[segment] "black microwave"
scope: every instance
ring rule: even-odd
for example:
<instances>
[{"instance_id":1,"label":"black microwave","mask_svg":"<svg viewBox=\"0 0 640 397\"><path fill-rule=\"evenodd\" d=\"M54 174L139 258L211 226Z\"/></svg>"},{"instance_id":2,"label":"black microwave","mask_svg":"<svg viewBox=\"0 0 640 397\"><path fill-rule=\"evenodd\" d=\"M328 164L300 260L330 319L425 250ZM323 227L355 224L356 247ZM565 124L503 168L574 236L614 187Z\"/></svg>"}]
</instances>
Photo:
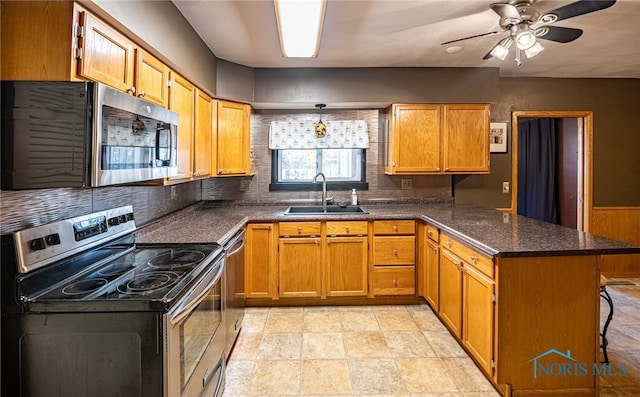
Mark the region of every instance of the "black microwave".
<instances>
[{"instance_id":1,"label":"black microwave","mask_svg":"<svg viewBox=\"0 0 640 397\"><path fill-rule=\"evenodd\" d=\"M1 170L1 185L4 190L71 187L93 187L138 182L169 177L177 175L177 135L178 113L99 83L88 82L40 81L1 81L1 143L2 147Z\"/></svg>"}]
</instances>

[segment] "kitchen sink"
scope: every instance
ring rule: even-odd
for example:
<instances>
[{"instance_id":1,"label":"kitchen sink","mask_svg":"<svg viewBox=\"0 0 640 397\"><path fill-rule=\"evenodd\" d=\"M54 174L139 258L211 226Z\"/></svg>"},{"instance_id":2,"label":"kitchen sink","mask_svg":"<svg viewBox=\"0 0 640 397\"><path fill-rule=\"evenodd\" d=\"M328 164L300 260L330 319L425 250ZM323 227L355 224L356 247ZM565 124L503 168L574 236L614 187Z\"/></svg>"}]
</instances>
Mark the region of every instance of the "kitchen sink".
<instances>
[{"instance_id":1,"label":"kitchen sink","mask_svg":"<svg viewBox=\"0 0 640 397\"><path fill-rule=\"evenodd\" d=\"M284 214L287 215L318 215L359 214L368 214L368 212L359 206L350 206L352 205L344 207L336 206L328 206L324 207L320 206L291 206L287 208Z\"/></svg>"}]
</instances>

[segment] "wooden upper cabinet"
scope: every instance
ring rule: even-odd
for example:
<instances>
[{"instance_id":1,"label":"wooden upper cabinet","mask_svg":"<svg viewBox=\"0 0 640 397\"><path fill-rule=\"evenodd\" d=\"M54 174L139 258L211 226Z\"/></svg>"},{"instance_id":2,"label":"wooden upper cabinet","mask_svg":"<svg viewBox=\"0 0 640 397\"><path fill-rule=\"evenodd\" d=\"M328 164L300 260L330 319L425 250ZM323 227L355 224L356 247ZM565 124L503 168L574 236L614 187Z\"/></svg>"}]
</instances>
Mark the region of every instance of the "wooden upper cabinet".
<instances>
[{"instance_id":1,"label":"wooden upper cabinet","mask_svg":"<svg viewBox=\"0 0 640 397\"><path fill-rule=\"evenodd\" d=\"M102 21L86 11L80 11L80 24L83 28L79 42L79 49L75 57L79 58L78 69L79 76L87 79L101 82L120 90L125 91L131 90L135 92L134 81L135 48L134 43Z\"/></svg>"},{"instance_id":2,"label":"wooden upper cabinet","mask_svg":"<svg viewBox=\"0 0 640 397\"><path fill-rule=\"evenodd\" d=\"M394 104L388 109L389 127L387 143L387 157L385 167L385 174L489 173L489 104L466 104L450 105L428 104Z\"/></svg>"},{"instance_id":3,"label":"wooden upper cabinet","mask_svg":"<svg viewBox=\"0 0 640 397\"><path fill-rule=\"evenodd\" d=\"M1 75L3 80L69 80L75 77L76 64L74 48L77 44L77 38L73 27L77 22L78 13L74 12L75 6L73 2L61 1L4 1L0 3L1 10L0 15L1 21L0 47L2 51L1 64Z\"/></svg>"},{"instance_id":4,"label":"wooden upper cabinet","mask_svg":"<svg viewBox=\"0 0 640 397\"><path fill-rule=\"evenodd\" d=\"M178 175L169 179L175 180L179 180L192 177L193 163L192 153L194 125L195 103L195 87L190 82L173 71L171 74L171 83L169 108L178 113L179 117L178 126Z\"/></svg>"},{"instance_id":5,"label":"wooden upper cabinet","mask_svg":"<svg viewBox=\"0 0 640 397\"><path fill-rule=\"evenodd\" d=\"M194 151L193 149L194 162L193 166L194 170L193 174L194 178L209 177L211 170L212 132L213 119L212 104L215 104L210 96L196 88L195 97Z\"/></svg>"},{"instance_id":6,"label":"wooden upper cabinet","mask_svg":"<svg viewBox=\"0 0 640 397\"><path fill-rule=\"evenodd\" d=\"M251 109L250 105L226 101L218 101L218 108L217 137L216 141L217 155L214 173L219 176L248 175L251 173L250 161L250 113Z\"/></svg>"},{"instance_id":7,"label":"wooden upper cabinet","mask_svg":"<svg viewBox=\"0 0 640 397\"><path fill-rule=\"evenodd\" d=\"M443 107L444 113L443 144L443 166L445 172L489 172L489 136L490 118L488 105L476 104L462 104L458 105L447 105Z\"/></svg>"},{"instance_id":8,"label":"wooden upper cabinet","mask_svg":"<svg viewBox=\"0 0 640 397\"><path fill-rule=\"evenodd\" d=\"M390 119L389 138L388 137L389 146L387 163L385 169L386 174L405 173L440 172L441 109L439 105L417 104L415 105L392 105L389 115Z\"/></svg>"},{"instance_id":9,"label":"wooden upper cabinet","mask_svg":"<svg viewBox=\"0 0 640 397\"><path fill-rule=\"evenodd\" d=\"M169 100L169 91L168 87L170 76L170 71L169 67L147 52L139 48L136 51L135 87L136 89L135 95L146 100L168 108Z\"/></svg>"}]
</instances>

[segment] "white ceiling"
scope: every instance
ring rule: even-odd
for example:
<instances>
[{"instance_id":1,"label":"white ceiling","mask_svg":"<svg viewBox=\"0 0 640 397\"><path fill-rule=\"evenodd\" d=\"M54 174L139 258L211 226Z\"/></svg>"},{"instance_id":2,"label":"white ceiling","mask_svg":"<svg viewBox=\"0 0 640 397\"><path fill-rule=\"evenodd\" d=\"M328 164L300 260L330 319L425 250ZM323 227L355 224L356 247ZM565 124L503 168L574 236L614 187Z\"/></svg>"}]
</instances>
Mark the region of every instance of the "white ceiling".
<instances>
[{"instance_id":1,"label":"white ceiling","mask_svg":"<svg viewBox=\"0 0 640 397\"><path fill-rule=\"evenodd\" d=\"M447 54L443 42L500 29L498 15L489 8L489 4L508 0L429 0L411 1L389 0L328 0L318 57L311 59L290 59L281 57L273 0L171 0L218 58L256 68L312 67L500 67L501 77L565 77L640 78L640 0L619 0L610 8L557 22L553 25L582 29L585 33L575 41L564 44L542 40L545 50L535 58L524 59L521 67L515 65L513 51L504 62L497 59L483 60L483 56L507 33L462 41L454 44L463 48L459 53ZM538 0L535 5L541 13L569 4L574 1Z\"/></svg>"}]
</instances>

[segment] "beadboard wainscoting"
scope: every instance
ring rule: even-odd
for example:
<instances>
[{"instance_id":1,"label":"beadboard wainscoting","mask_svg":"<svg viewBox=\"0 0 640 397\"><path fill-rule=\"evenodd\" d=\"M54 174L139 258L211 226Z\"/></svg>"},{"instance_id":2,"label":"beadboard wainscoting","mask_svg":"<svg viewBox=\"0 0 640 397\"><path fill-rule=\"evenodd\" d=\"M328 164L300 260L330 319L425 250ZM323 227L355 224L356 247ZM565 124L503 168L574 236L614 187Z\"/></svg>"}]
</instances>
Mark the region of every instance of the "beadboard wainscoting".
<instances>
[{"instance_id":1,"label":"beadboard wainscoting","mask_svg":"<svg viewBox=\"0 0 640 397\"><path fill-rule=\"evenodd\" d=\"M254 175L249 177L213 178L203 181L203 200L238 200L275 202L292 201L320 202L320 196L318 191L270 191L272 151L268 148L269 134L269 126L272 121L303 120L319 120L319 113L314 110L271 110L257 109L252 113L251 128L251 158ZM362 201L408 198L427 198L448 199L452 198L451 175L422 175L392 176L384 175L386 123L385 112L377 109L358 110L354 109L329 109L322 112L322 121L349 120L366 120L369 137L369 147L366 151L366 181L369 185L367 190L358 191L358 197ZM329 192L328 196L333 196L336 201L349 201L350 190ZM402 178L412 178L412 189L402 189Z\"/></svg>"},{"instance_id":2,"label":"beadboard wainscoting","mask_svg":"<svg viewBox=\"0 0 640 397\"><path fill-rule=\"evenodd\" d=\"M143 225L160 217L183 208L201 200L201 183L197 181L188 183L162 187L148 186L116 186L97 188L66 188L16 191L0 191L0 217L2 221L0 227L1 235L40 225L109 208L127 205L132 205L137 226Z\"/></svg>"},{"instance_id":3,"label":"beadboard wainscoting","mask_svg":"<svg viewBox=\"0 0 640 397\"><path fill-rule=\"evenodd\" d=\"M634 206L630 207L594 207L591 212L590 233L603 236L633 244L640 245L640 207ZM604 275L608 277L640 277L640 255L629 254L625 255L615 255L603 257L603 263L601 266L601 270Z\"/></svg>"}]
</instances>

